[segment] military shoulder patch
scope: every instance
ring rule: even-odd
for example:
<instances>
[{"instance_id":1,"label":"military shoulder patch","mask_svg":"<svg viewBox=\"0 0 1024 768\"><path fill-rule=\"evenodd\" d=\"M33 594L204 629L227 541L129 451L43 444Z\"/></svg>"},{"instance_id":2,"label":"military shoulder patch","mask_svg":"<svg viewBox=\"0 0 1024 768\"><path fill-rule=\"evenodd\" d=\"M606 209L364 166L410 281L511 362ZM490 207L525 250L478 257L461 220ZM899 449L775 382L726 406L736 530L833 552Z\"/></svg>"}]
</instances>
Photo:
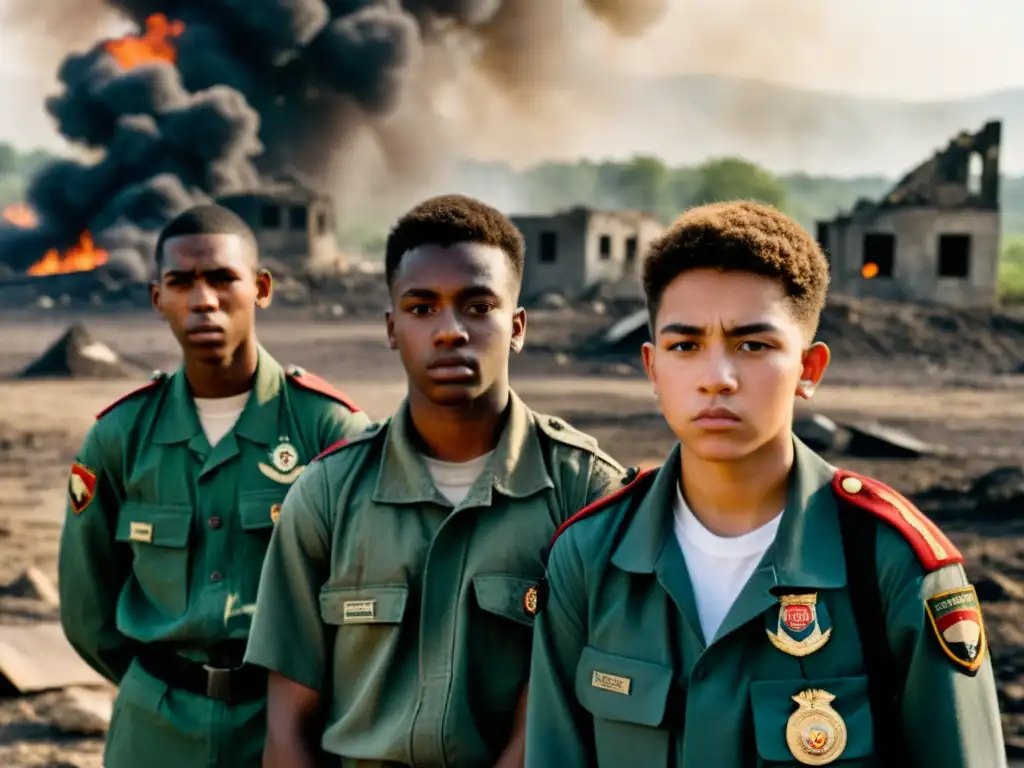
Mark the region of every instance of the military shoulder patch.
<instances>
[{"instance_id":1,"label":"military shoulder patch","mask_svg":"<svg viewBox=\"0 0 1024 768\"><path fill-rule=\"evenodd\" d=\"M100 419L114 410L120 405L134 398L143 393L149 392L160 386L167 378L166 374L159 372L154 372L152 378L145 384L125 394L96 414L96 420Z\"/></svg>"},{"instance_id":2,"label":"military shoulder patch","mask_svg":"<svg viewBox=\"0 0 1024 768\"><path fill-rule=\"evenodd\" d=\"M70 506L75 515L81 514L88 506L94 497L97 478L97 472L83 464L79 462L74 462L71 467L68 484L68 498Z\"/></svg>"},{"instance_id":3,"label":"military shoulder patch","mask_svg":"<svg viewBox=\"0 0 1024 768\"><path fill-rule=\"evenodd\" d=\"M926 570L933 571L948 565L965 563L963 555L941 530L906 498L890 487L874 479L841 469L833 478L833 491L838 497L863 510L872 513L897 530L908 542Z\"/></svg>"},{"instance_id":4,"label":"military shoulder patch","mask_svg":"<svg viewBox=\"0 0 1024 768\"><path fill-rule=\"evenodd\" d=\"M975 675L983 662L987 648L987 640L979 601L973 584L941 593L926 600L926 608L929 619L941 648L947 657L962 671L971 676Z\"/></svg>"},{"instance_id":5,"label":"military shoulder patch","mask_svg":"<svg viewBox=\"0 0 1024 768\"><path fill-rule=\"evenodd\" d=\"M286 372L289 380L306 389L325 396L345 406L353 413L357 413L362 410L344 393L319 376L312 374L297 366L289 366Z\"/></svg>"}]
</instances>

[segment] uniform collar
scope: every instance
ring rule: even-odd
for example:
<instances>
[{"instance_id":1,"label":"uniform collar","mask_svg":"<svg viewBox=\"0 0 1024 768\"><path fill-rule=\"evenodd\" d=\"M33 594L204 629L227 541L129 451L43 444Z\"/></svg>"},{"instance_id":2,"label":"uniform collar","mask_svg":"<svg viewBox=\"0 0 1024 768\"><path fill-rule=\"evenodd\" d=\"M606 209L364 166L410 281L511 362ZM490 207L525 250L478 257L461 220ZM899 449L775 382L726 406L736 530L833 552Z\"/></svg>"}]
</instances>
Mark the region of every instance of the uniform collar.
<instances>
[{"instance_id":1,"label":"uniform collar","mask_svg":"<svg viewBox=\"0 0 1024 768\"><path fill-rule=\"evenodd\" d=\"M280 396L284 383L284 373L282 367L261 345L258 349L258 361L252 389L241 414L233 429L235 434L255 443L269 445L278 438L278 416L280 408ZM183 368L181 366L170 378L166 397L159 410L153 437L155 443L170 444L190 441L203 433Z\"/></svg>"},{"instance_id":2,"label":"uniform collar","mask_svg":"<svg viewBox=\"0 0 1024 768\"><path fill-rule=\"evenodd\" d=\"M511 498L523 498L555 486L547 470L534 413L511 391L506 423L494 452L460 507L489 506L492 500L492 489ZM449 505L438 492L413 438L408 402L404 400L387 428L378 478L373 496L375 503L408 504L431 502Z\"/></svg>"},{"instance_id":3,"label":"uniform collar","mask_svg":"<svg viewBox=\"0 0 1024 768\"><path fill-rule=\"evenodd\" d=\"M794 437L795 459L787 504L775 541L765 556L765 564L772 564L776 586L827 589L843 587L846 583L846 572L838 516L839 512L831 488L831 482L835 469ZM612 564L625 571L635 573L653 573L668 537L674 536L672 525L672 512L680 470L680 447L678 443L657 473L648 492L640 503L612 557Z\"/></svg>"}]
</instances>

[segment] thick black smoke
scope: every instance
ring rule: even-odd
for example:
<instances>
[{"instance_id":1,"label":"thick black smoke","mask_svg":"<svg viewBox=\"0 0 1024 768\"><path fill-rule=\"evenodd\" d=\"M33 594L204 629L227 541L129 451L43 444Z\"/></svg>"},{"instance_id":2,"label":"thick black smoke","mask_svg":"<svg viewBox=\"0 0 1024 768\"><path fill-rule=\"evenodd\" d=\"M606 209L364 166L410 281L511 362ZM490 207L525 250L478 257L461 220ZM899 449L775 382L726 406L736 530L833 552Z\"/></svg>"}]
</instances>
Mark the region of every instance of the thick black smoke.
<instances>
[{"instance_id":1,"label":"thick black smoke","mask_svg":"<svg viewBox=\"0 0 1024 768\"><path fill-rule=\"evenodd\" d=\"M95 165L67 159L45 169L31 183L26 197L41 219L37 229L0 228L0 260L20 271L32 264L49 248L67 248L89 229L98 245L111 252L111 265L139 278L148 275L156 230L170 217L192 204L230 193L258 188L262 180L287 170L322 188L330 189L328 154L343 148L353 133L371 124L387 154L394 151L398 171L417 165L402 157L402 133L417 132L416 120L390 125L387 119L404 103L421 97L437 69L425 66L427 56L454 44L473 52L464 59L512 92L557 79L561 61L573 39L573 0L125 0L105 1L144 30L147 18L158 13L185 26L175 40L176 62L123 69L100 40L90 51L68 55L58 74L64 92L47 100L47 108L66 139L102 153ZM661 15L666 0L583 0L585 9L623 34L637 34ZM429 133L432 116L424 112L422 133Z\"/></svg>"}]
</instances>

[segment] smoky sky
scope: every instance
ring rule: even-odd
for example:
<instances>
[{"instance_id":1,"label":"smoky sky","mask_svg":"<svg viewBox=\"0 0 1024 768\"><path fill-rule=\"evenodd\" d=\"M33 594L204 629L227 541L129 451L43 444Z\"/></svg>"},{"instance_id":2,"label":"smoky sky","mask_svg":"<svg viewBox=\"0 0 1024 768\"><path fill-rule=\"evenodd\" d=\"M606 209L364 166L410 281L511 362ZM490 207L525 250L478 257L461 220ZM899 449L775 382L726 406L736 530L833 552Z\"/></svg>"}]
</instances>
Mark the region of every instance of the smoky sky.
<instances>
[{"instance_id":1,"label":"smoky sky","mask_svg":"<svg viewBox=\"0 0 1024 768\"><path fill-rule=\"evenodd\" d=\"M147 17L159 13L184 24L184 32L172 42L177 54L174 65L156 64L124 70L99 39L86 51L69 53L57 73L62 90L46 99L46 108L67 140L95 151L99 161L62 160L40 172L28 185L27 200L41 217L37 230L0 229L0 259L23 271L49 247L67 248L87 229L111 255L111 265L140 277L149 273L153 241L162 223L184 208L222 195L255 189L269 178L288 175L313 188L331 191L345 167L332 161L358 131L374 130L391 174L429 173L437 116L427 108L425 94L457 66L470 66L511 95L558 83L565 75L580 14L590 15L624 36L641 33L662 16L666 0L265 0L105 0L66 10L78 26L96 22L96 14L117 11L144 29ZM55 11L40 0L19 0L10 21L28 23L34 14Z\"/></svg>"}]
</instances>

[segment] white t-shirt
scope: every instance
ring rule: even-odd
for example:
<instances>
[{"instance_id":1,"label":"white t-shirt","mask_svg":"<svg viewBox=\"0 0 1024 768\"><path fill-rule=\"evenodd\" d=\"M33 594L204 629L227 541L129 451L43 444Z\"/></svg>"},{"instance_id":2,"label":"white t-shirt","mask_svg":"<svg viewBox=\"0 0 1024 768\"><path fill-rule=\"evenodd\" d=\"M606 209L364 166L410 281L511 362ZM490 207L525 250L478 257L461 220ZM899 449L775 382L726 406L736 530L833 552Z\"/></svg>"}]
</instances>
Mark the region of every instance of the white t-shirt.
<instances>
[{"instance_id":1,"label":"white t-shirt","mask_svg":"<svg viewBox=\"0 0 1024 768\"><path fill-rule=\"evenodd\" d=\"M445 462L424 455L423 459L438 491L454 506L458 506L465 498L493 451L466 462Z\"/></svg>"},{"instance_id":2,"label":"white t-shirt","mask_svg":"<svg viewBox=\"0 0 1024 768\"><path fill-rule=\"evenodd\" d=\"M708 530L693 513L677 485L677 496L674 508L674 530L686 562L705 642L710 643L714 638L727 614L768 548L774 540L782 517L781 513L760 527L748 533L733 537L721 537Z\"/></svg>"},{"instance_id":3,"label":"white t-shirt","mask_svg":"<svg viewBox=\"0 0 1024 768\"><path fill-rule=\"evenodd\" d=\"M246 392L238 395L221 398L193 398L201 425L212 448L233 428L244 408L250 392Z\"/></svg>"}]
</instances>

